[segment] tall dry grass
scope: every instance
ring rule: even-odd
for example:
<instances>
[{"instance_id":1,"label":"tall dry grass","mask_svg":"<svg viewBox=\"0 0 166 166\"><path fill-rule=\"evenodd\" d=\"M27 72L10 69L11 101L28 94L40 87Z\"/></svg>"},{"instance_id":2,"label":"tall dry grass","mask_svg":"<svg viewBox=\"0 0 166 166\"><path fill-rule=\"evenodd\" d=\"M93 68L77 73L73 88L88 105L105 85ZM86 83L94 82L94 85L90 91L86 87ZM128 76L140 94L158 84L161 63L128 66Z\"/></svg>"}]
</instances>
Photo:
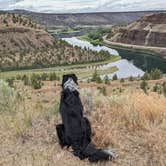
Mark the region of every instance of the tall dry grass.
<instances>
[{"instance_id":1,"label":"tall dry grass","mask_svg":"<svg viewBox=\"0 0 166 166\"><path fill-rule=\"evenodd\" d=\"M112 162L101 163L95 164L91 164L87 161L81 161L72 155L71 150L61 149L59 145L55 130L55 125L61 122L60 116L57 113L59 105L60 87L48 82L43 86L41 90L33 90L29 87L25 87L19 84L16 88L16 90L21 96L21 100L17 98L12 107L11 111L4 111L0 115L0 165L9 166L59 166L83 166L98 165L106 166L110 165L117 166L166 166L166 144L165 140L166 136L166 99L164 96L149 92L148 96L138 89L125 87L124 92L112 92L109 87L106 87L107 92L107 96L104 96L96 86L86 86L86 88L82 88L80 94L85 109L85 113L92 123L93 135L93 141L96 145L96 146L108 149L113 149L118 155L117 159Z\"/></svg>"},{"instance_id":2,"label":"tall dry grass","mask_svg":"<svg viewBox=\"0 0 166 166\"><path fill-rule=\"evenodd\" d=\"M139 90L133 91L135 92L130 91L120 94L113 94L108 96L104 96L100 94L91 92L94 94L94 103L95 107L92 113L91 118L92 125L93 123L94 136L93 140L95 144L101 147L109 147L114 150L119 154L119 158L117 160L115 165L147 165L147 166L151 165L156 166L160 165L162 166L166 165L166 141L165 143L166 135L166 99L164 96L153 93L147 95Z\"/></svg>"}]
</instances>

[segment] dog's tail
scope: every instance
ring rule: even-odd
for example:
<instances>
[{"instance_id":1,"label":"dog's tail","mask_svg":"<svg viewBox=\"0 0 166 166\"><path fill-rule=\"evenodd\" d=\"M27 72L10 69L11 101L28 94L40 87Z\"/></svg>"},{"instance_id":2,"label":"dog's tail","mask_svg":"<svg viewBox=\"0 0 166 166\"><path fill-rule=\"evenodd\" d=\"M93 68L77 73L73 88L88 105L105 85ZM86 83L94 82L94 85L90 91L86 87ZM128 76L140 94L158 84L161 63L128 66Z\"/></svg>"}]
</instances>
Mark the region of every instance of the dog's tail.
<instances>
[{"instance_id":1,"label":"dog's tail","mask_svg":"<svg viewBox=\"0 0 166 166\"><path fill-rule=\"evenodd\" d=\"M115 158L115 156L113 152L105 150L100 149L96 149L95 146L94 146L91 144L89 144L85 149L83 152L84 155L88 158L90 162L96 162L100 161L111 160Z\"/></svg>"}]
</instances>

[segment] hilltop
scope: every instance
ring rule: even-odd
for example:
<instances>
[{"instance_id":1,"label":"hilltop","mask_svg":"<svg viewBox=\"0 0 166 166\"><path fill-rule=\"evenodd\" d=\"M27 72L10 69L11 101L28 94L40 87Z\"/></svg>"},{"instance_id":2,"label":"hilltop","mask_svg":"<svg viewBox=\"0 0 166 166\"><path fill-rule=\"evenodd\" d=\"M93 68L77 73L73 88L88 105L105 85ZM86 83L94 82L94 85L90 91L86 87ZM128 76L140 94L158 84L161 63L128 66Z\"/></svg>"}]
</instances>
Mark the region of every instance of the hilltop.
<instances>
[{"instance_id":1,"label":"hilltop","mask_svg":"<svg viewBox=\"0 0 166 166\"><path fill-rule=\"evenodd\" d=\"M120 80L112 81L110 85L79 82L80 88L80 96L85 110L84 114L89 118L92 124L93 134L93 141L98 147L105 148L110 148L114 150L118 156L114 161L104 163L92 164L85 160L81 161L72 154L70 149L61 149L58 143L58 139L56 134L55 125L61 123L61 119L59 113L59 104L61 91L60 81L43 81L43 85L41 89L35 90L29 86L25 86L22 81L16 80L14 83L15 91L2 82L0 82L0 94L1 100L0 119L0 141L1 145L0 152L0 163L3 165L15 166L22 165L36 165L83 166L99 166L103 165L108 166L112 165L115 166L127 166L132 165L136 166L145 165L154 165L161 166L165 165L166 151L166 144L165 140L166 134L166 99L161 91L162 84L166 81L166 77L159 80L152 80L148 81L148 91L146 95L141 88L140 90L140 81L136 80L130 81L126 80L120 83ZM105 87L105 92L103 91L103 87Z\"/></svg>"},{"instance_id":2,"label":"hilltop","mask_svg":"<svg viewBox=\"0 0 166 166\"><path fill-rule=\"evenodd\" d=\"M0 15L0 69L24 68L29 67L45 66L56 65L76 63L90 62L97 61L108 60L109 55L104 53L100 53L85 49L81 49L78 47L74 47L59 39L55 38L48 33L43 27L30 19L24 16L18 14L2 12Z\"/></svg>"}]
</instances>

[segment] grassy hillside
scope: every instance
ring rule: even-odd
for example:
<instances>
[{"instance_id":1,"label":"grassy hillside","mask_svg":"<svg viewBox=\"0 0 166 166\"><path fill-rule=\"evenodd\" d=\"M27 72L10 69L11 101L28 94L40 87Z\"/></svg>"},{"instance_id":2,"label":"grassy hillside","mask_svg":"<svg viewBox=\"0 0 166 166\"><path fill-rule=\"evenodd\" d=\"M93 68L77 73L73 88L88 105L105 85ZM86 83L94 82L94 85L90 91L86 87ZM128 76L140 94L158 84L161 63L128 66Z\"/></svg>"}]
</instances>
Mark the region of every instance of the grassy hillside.
<instances>
[{"instance_id":1,"label":"grassy hillside","mask_svg":"<svg viewBox=\"0 0 166 166\"><path fill-rule=\"evenodd\" d=\"M80 95L85 109L85 113L91 121L93 130L93 142L99 147L113 149L118 155L114 162L99 163L94 165L104 165L123 166L133 165L137 166L144 165L153 165L162 166L166 164L166 145L165 141L166 133L166 99L163 93L154 92L153 88L157 84L161 84L166 81L166 77L161 79L148 81L148 91L146 95L140 88L140 81L132 81L124 80L124 82L118 80L116 81L112 81L110 85L91 83L80 83ZM92 165L87 161L81 161L72 155L71 150L62 149L60 148L55 130L55 124L58 124L61 120L58 111L61 87L60 89L60 81L43 81L43 87L38 90L33 90L30 86L26 86L20 81L16 81L14 84L15 89L11 89L4 82L0 82L0 96L1 100L0 115L0 146L0 161L1 165L10 165L14 166L23 165L43 165L88 166ZM106 94L102 92L102 87L105 87Z\"/></svg>"},{"instance_id":2,"label":"grassy hillside","mask_svg":"<svg viewBox=\"0 0 166 166\"><path fill-rule=\"evenodd\" d=\"M92 62L108 60L110 56L108 52L100 52L100 53L85 49L82 49L78 47L74 47L59 39L56 39L50 35L39 25L34 22L30 19L20 15L16 14L11 14L2 12L0 15L0 70L7 69L16 69L21 68L23 69L28 68L32 68L44 66L46 67L51 66L78 63Z\"/></svg>"}]
</instances>

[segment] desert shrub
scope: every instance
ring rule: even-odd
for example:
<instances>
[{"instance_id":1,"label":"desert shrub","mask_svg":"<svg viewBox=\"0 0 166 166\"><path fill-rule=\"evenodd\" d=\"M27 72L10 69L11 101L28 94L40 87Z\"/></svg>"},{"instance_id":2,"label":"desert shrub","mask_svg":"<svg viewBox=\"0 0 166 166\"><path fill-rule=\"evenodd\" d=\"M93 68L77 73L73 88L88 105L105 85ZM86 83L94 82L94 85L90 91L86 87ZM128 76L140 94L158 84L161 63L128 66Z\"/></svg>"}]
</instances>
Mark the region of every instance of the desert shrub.
<instances>
[{"instance_id":1,"label":"desert shrub","mask_svg":"<svg viewBox=\"0 0 166 166\"><path fill-rule=\"evenodd\" d=\"M150 80L150 75L147 70L141 78L143 80Z\"/></svg>"},{"instance_id":2,"label":"desert shrub","mask_svg":"<svg viewBox=\"0 0 166 166\"><path fill-rule=\"evenodd\" d=\"M15 78L13 77L6 79L6 81L10 87L13 87Z\"/></svg>"},{"instance_id":3,"label":"desert shrub","mask_svg":"<svg viewBox=\"0 0 166 166\"><path fill-rule=\"evenodd\" d=\"M96 79L96 83L102 83L102 80L99 75Z\"/></svg>"},{"instance_id":4,"label":"desert shrub","mask_svg":"<svg viewBox=\"0 0 166 166\"><path fill-rule=\"evenodd\" d=\"M22 80L25 86L30 85L30 80L28 76L27 75L23 75L22 78Z\"/></svg>"},{"instance_id":5,"label":"desert shrub","mask_svg":"<svg viewBox=\"0 0 166 166\"><path fill-rule=\"evenodd\" d=\"M95 69L94 73L93 73L91 81L94 82L96 81L96 79L98 76L97 70Z\"/></svg>"},{"instance_id":6,"label":"desert shrub","mask_svg":"<svg viewBox=\"0 0 166 166\"><path fill-rule=\"evenodd\" d=\"M151 71L150 74L151 79L154 80L160 79L162 76L162 74L160 70L159 69L155 69Z\"/></svg>"},{"instance_id":7,"label":"desert shrub","mask_svg":"<svg viewBox=\"0 0 166 166\"><path fill-rule=\"evenodd\" d=\"M141 78L143 80L156 80L161 78L162 76L162 74L160 70L158 69L154 69L149 72L147 70Z\"/></svg>"},{"instance_id":8,"label":"desert shrub","mask_svg":"<svg viewBox=\"0 0 166 166\"><path fill-rule=\"evenodd\" d=\"M166 82L164 82L162 86L163 86L163 93L166 98Z\"/></svg>"},{"instance_id":9,"label":"desert shrub","mask_svg":"<svg viewBox=\"0 0 166 166\"><path fill-rule=\"evenodd\" d=\"M91 81L93 82L102 83L102 81L98 73L97 72L96 68L94 72L95 73L93 73Z\"/></svg>"},{"instance_id":10,"label":"desert shrub","mask_svg":"<svg viewBox=\"0 0 166 166\"><path fill-rule=\"evenodd\" d=\"M140 88L146 93L147 93L148 85L148 84L144 79L140 84Z\"/></svg>"},{"instance_id":11,"label":"desert shrub","mask_svg":"<svg viewBox=\"0 0 166 166\"><path fill-rule=\"evenodd\" d=\"M162 88L160 84L158 83L156 83L153 88L153 92L156 92L160 94L162 93Z\"/></svg>"},{"instance_id":12,"label":"desert shrub","mask_svg":"<svg viewBox=\"0 0 166 166\"><path fill-rule=\"evenodd\" d=\"M112 78L113 81L118 80L118 78L117 74L114 74Z\"/></svg>"},{"instance_id":13,"label":"desert shrub","mask_svg":"<svg viewBox=\"0 0 166 166\"><path fill-rule=\"evenodd\" d=\"M18 74L16 77L16 80L21 80L21 75Z\"/></svg>"},{"instance_id":14,"label":"desert shrub","mask_svg":"<svg viewBox=\"0 0 166 166\"><path fill-rule=\"evenodd\" d=\"M104 78L104 83L109 85L110 83L110 81L108 76L107 74Z\"/></svg>"},{"instance_id":15,"label":"desert shrub","mask_svg":"<svg viewBox=\"0 0 166 166\"><path fill-rule=\"evenodd\" d=\"M32 74L31 79L31 86L35 89L40 89L42 87L42 83L39 75L35 74Z\"/></svg>"},{"instance_id":16,"label":"desert shrub","mask_svg":"<svg viewBox=\"0 0 166 166\"><path fill-rule=\"evenodd\" d=\"M97 88L99 91L99 93L105 96L107 95L106 88L104 85L103 87L99 87Z\"/></svg>"},{"instance_id":17,"label":"desert shrub","mask_svg":"<svg viewBox=\"0 0 166 166\"><path fill-rule=\"evenodd\" d=\"M42 73L41 75L41 79L42 81L46 81L48 78L48 74L46 73Z\"/></svg>"},{"instance_id":18,"label":"desert shrub","mask_svg":"<svg viewBox=\"0 0 166 166\"><path fill-rule=\"evenodd\" d=\"M120 83L124 83L125 82L124 78L121 78L120 81Z\"/></svg>"},{"instance_id":19,"label":"desert shrub","mask_svg":"<svg viewBox=\"0 0 166 166\"><path fill-rule=\"evenodd\" d=\"M133 76L130 76L129 79L129 81L134 81L134 80Z\"/></svg>"},{"instance_id":20,"label":"desert shrub","mask_svg":"<svg viewBox=\"0 0 166 166\"><path fill-rule=\"evenodd\" d=\"M57 78L56 74L57 73L53 72L49 74L49 80L52 81L56 80Z\"/></svg>"},{"instance_id":21,"label":"desert shrub","mask_svg":"<svg viewBox=\"0 0 166 166\"><path fill-rule=\"evenodd\" d=\"M15 106L17 99L18 95L17 97L17 94L13 88L9 86L9 85L6 81L2 80L0 80L0 113L8 111L13 111L15 110Z\"/></svg>"}]
</instances>

